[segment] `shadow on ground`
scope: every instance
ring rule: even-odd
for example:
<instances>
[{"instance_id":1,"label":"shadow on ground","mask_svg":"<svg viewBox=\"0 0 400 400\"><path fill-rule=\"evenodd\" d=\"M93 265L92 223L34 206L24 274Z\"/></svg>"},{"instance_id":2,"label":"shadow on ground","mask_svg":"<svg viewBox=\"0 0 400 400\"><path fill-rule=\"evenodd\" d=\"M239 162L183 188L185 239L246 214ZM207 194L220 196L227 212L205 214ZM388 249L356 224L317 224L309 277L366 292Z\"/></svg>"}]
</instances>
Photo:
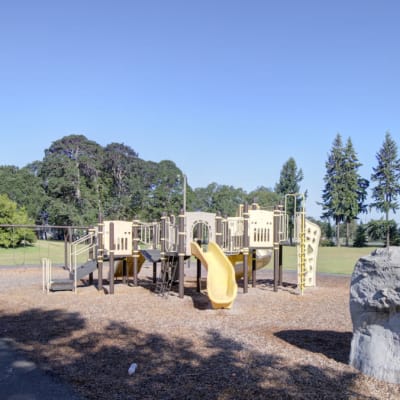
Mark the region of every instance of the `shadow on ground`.
<instances>
[{"instance_id":1,"label":"shadow on ground","mask_svg":"<svg viewBox=\"0 0 400 400\"><path fill-rule=\"evenodd\" d=\"M0 336L12 338L37 364L71 385L87 398L99 400L108 399L206 399L210 400L251 399L373 399L354 391L353 383L357 375L327 368L318 368L312 365L303 364L289 365L277 354L267 354L252 349L213 330L199 333L195 344L191 339L177 338L173 332L163 331L163 327L159 326L159 333L149 334L128 325L112 321L89 330L86 321L81 315L60 310L49 311L35 308L21 313L1 312L0 317ZM316 335L310 344L301 344L301 338L308 339L306 331L282 331L277 336L308 350L328 349ZM332 332L329 339L337 346L347 345L348 335L336 335ZM138 366L135 375L128 376L128 367L135 362Z\"/></svg>"},{"instance_id":2,"label":"shadow on ground","mask_svg":"<svg viewBox=\"0 0 400 400\"><path fill-rule=\"evenodd\" d=\"M346 332L307 330L285 330L275 333L276 336L297 347L311 352L324 354L327 357L335 360L335 361L347 364L349 359L351 345L352 333L350 332Z\"/></svg>"}]
</instances>

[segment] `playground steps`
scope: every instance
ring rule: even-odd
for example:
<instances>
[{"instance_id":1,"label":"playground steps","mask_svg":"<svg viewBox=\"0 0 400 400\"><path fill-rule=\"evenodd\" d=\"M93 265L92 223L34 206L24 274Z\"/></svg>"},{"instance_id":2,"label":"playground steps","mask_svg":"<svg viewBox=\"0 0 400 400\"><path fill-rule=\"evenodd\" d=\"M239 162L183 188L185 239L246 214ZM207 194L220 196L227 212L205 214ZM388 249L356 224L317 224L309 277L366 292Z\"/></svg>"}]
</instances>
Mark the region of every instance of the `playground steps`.
<instances>
[{"instance_id":1,"label":"playground steps","mask_svg":"<svg viewBox=\"0 0 400 400\"><path fill-rule=\"evenodd\" d=\"M67 290L72 291L74 288L74 283L73 279L53 279L50 283L49 287L51 291L65 291Z\"/></svg>"},{"instance_id":2,"label":"playground steps","mask_svg":"<svg viewBox=\"0 0 400 400\"><path fill-rule=\"evenodd\" d=\"M155 292L160 295L164 296L168 295L172 287L172 285L177 278L177 274L178 257L168 257L165 263L164 268L161 268L160 276L156 284Z\"/></svg>"},{"instance_id":3,"label":"playground steps","mask_svg":"<svg viewBox=\"0 0 400 400\"><path fill-rule=\"evenodd\" d=\"M97 261L93 260L89 260L84 264L78 267L77 266L76 276L77 280L83 279L85 277L96 270L97 268ZM74 271L73 271L71 272L70 273L70 279L74 280Z\"/></svg>"}]
</instances>

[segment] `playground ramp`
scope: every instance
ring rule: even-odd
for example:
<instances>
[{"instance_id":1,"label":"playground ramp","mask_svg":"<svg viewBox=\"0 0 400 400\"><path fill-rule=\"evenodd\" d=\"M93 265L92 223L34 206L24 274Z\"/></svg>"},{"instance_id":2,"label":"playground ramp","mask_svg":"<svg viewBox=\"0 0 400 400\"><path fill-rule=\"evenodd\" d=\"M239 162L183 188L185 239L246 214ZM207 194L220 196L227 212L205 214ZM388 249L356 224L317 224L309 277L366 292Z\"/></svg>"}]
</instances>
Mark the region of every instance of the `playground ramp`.
<instances>
[{"instance_id":1,"label":"playground ramp","mask_svg":"<svg viewBox=\"0 0 400 400\"><path fill-rule=\"evenodd\" d=\"M208 271L207 278L207 292L213 308L217 309L222 308L231 308L236 297L237 293L237 286L234 269L230 261L219 246L215 242L209 241L207 251L205 251L195 242L191 242L191 253L200 260L202 264Z\"/></svg>"},{"instance_id":2,"label":"playground ramp","mask_svg":"<svg viewBox=\"0 0 400 400\"><path fill-rule=\"evenodd\" d=\"M262 269L268 265L272 258L272 251L269 249L256 249L256 270ZM231 262L234 267L235 273L235 277L237 281L243 277L243 254L239 253L239 254L228 255L227 257ZM248 277L250 278L252 274L252 257L249 253L248 260Z\"/></svg>"}]
</instances>

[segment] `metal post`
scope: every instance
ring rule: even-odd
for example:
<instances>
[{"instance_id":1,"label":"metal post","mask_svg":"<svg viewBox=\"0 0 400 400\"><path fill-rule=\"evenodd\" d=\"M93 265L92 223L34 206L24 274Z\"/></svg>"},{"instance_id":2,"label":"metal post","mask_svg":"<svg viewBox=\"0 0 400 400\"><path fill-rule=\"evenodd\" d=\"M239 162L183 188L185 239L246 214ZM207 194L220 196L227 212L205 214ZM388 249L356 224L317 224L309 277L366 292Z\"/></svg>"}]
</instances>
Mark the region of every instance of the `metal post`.
<instances>
[{"instance_id":1,"label":"metal post","mask_svg":"<svg viewBox=\"0 0 400 400\"><path fill-rule=\"evenodd\" d=\"M65 230L64 231L64 262L65 268L71 271L71 265L70 260L71 262L71 256L70 251L71 253L71 247L69 244L69 229Z\"/></svg>"},{"instance_id":2,"label":"metal post","mask_svg":"<svg viewBox=\"0 0 400 400\"><path fill-rule=\"evenodd\" d=\"M178 257L179 279L179 297L182 298L184 297L184 267L185 245L185 218L184 209L182 209L180 214L178 218Z\"/></svg>"},{"instance_id":3,"label":"metal post","mask_svg":"<svg viewBox=\"0 0 400 400\"><path fill-rule=\"evenodd\" d=\"M94 232L93 228L91 228L88 230L91 235L90 236L90 241L89 254L89 258L90 260L94 260L95 258L95 256L93 244L94 236ZM93 273L92 271L89 275L89 284L93 284Z\"/></svg>"},{"instance_id":4,"label":"metal post","mask_svg":"<svg viewBox=\"0 0 400 400\"><path fill-rule=\"evenodd\" d=\"M216 234L215 232L216 238L216 242L221 248L222 244L222 218L220 214L219 213L216 217Z\"/></svg>"},{"instance_id":5,"label":"metal post","mask_svg":"<svg viewBox=\"0 0 400 400\"><path fill-rule=\"evenodd\" d=\"M110 294L114 294L114 252L115 248L114 237L114 223L110 221L109 230L109 292Z\"/></svg>"},{"instance_id":6,"label":"metal post","mask_svg":"<svg viewBox=\"0 0 400 400\"><path fill-rule=\"evenodd\" d=\"M283 284L283 266L282 268L283 262L283 248L282 244L279 244L279 280L278 284L281 285Z\"/></svg>"},{"instance_id":7,"label":"metal post","mask_svg":"<svg viewBox=\"0 0 400 400\"><path fill-rule=\"evenodd\" d=\"M166 221L168 217L167 216L165 212L164 212L161 218L161 235L160 239L161 245L160 257L161 265L161 273L165 273L164 272L166 268Z\"/></svg>"},{"instance_id":8,"label":"metal post","mask_svg":"<svg viewBox=\"0 0 400 400\"><path fill-rule=\"evenodd\" d=\"M253 288L256 287L256 249L252 249L252 286Z\"/></svg>"},{"instance_id":9,"label":"metal post","mask_svg":"<svg viewBox=\"0 0 400 400\"><path fill-rule=\"evenodd\" d=\"M280 211L277 205L274 209L273 220L273 241L274 263L274 291L276 292L278 291L279 271L279 262L280 264L279 255L279 232Z\"/></svg>"},{"instance_id":10,"label":"metal post","mask_svg":"<svg viewBox=\"0 0 400 400\"><path fill-rule=\"evenodd\" d=\"M103 285L103 256L104 252L103 241L103 231L104 225L101 213L99 216L98 231L98 242L97 255L98 277L98 289L102 291Z\"/></svg>"},{"instance_id":11,"label":"metal post","mask_svg":"<svg viewBox=\"0 0 400 400\"><path fill-rule=\"evenodd\" d=\"M281 285L283 284L283 247L281 243L282 238L283 237L279 236L279 280L278 284ZM283 221L282 217L284 213L284 210L283 205L279 205L279 214L280 212L279 221L279 232L282 232L284 227L282 226L283 224L282 220Z\"/></svg>"},{"instance_id":12,"label":"metal post","mask_svg":"<svg viewBox=\"0 0 400 400\"><path fill-rule=\"evenodd\" d=\"M132 229L133 251L133 280L134 286L138 286L138 268L139 250L138 245L139 239L138 232L139 226L140 228L139 222L136 218L133 222Z\"/></svg>"},{"instance_id":13,"label":"metal post","mask_svg":"<svg viewBox=\"0 0 400 400\"><path fill-rule=\"evenodd\" d=\"M157 247L158 238L159 232L157 231L157 227L158 225L155 221L153 224L153 236L152 241L153 245L153 249L156 249ZM153 283L155 284L157 280L157 262L153 262Z\"/></svg>"},{"instance_id":14,"label":"metal post","mask_svg":"<svg viewBox=\"0 0 400 400\"><path fill-rule=\"evenodd\" d=\"M248 222L249 224L248 218L249 220L248 204L246 203L244 204L243 213L244 222L243 235L243 251L242 249L243 255L243 276L244 280L243 285L243 292L246 293L248 292L248 263L249 249Z\"/></svg>"},{"instance_id":15,"label":"metal post","mask_svg":"<svg viewBox=\"0 0 400 400\"><path fill-rule=\"evenodd\" d=\"M187 193L186 190L187 182L187 178L185 174L183 174L183 212L185 215L186 211L186 197Z\"/></svg>"},{"instance_id":16,"label":"metal post","mask_svg":"<svg viewBox=\"0 0 400 400\"><path fill-rule=\"evenodd\" d=\"M196 284L196 288L197 292L200 292L201 290L201 263L200 259L197 259L197 267ZM197 243L201 248L201 240L198 240Z\"/></svg>"}]
</instances>

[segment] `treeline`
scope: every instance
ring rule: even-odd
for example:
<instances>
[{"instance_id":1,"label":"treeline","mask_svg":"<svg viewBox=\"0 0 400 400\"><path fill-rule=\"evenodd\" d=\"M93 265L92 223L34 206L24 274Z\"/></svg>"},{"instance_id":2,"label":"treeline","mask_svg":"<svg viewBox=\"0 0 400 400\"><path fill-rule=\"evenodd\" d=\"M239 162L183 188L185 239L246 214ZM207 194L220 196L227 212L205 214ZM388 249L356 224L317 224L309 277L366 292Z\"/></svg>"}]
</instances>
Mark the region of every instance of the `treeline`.
<instances>
[{"instance_id":1,"label":"treeline","mask_svg":"<svg viewBox=\"0 0 400 400\"><path fill-rule=\"evenodd\" d=\"M137 218L146 221L158 221L163 213L177 215L183 206L185 193L187 211L219 212L222 216L234 216L240 204L256 202L263 207L272 207L283 202L285 194L308 193L304 188L300 189L303 173L291 156L282 167L280 176L273 190L262 185L250 192L231 186L213 183L204 188L192 188L181 171L171 159L158 162L142 160L134 149L122 143L111 143L104 147L82 135L68 135L54 142L46 149L43 160L33 162L22 168L0 165L0 224L15 223L22 220L21 208L26 214L24 221L40 225L65 225L84 226L96 224L100 213L107 219L131 220ZM336 135L325 165L326 171L322 193L322 221L315 221L321 225L323 235L327 241L338 245L343 237L347 246L351 239L360 244L369 238L385 241L387 245L400 242L400 232L396 223L389 218L389 214L399 209L400 183L400 163L397 146L390 133L386 133L383 145L376 154L377 163L368 179L359 174L360 163L350 137L344 144L340 134ZM383 219L371 222L366 226L358 226L359 216L373 208L384 215ZM299 210L301 198L290 197L286 205L291 218L289 222L290 236L293 228L293 213ZM7 206L7 201L13 202L19 207L16 212L12 205ZM367 204L368 190L370 190L371 202Z\"/></svg>"},{"instance_id":2,"label":"treeline","mask_svg":"<svg viewBox=\"0 0 400 400\"><path fill-rule=\"evenodd\" d=\"M183 172L170 160L155 162L142 160L136 151L127 145L119 143L111 143L104 147L82 135L68 135L54 142L46 149L43 160L33 162L22 168L14 166L0 166L0 194L4 194L20 207L24 207L31 222L37 224L86 226L97 223L99 212L107 219L118 219L129 220L137 217L146 221L158 220L163 212L177 214L183 205L184 179ZM222 215L235 215L238 205L246 201L250 203L255 200L264 207L273 206L279 202L280 196L269 188L260 187L248 193L240 188L212 183L205 188L193 188L187 183L186 188L186 206L189 211L199 210L211 212L218 212Z\"/></svg>"}]
</instances>

